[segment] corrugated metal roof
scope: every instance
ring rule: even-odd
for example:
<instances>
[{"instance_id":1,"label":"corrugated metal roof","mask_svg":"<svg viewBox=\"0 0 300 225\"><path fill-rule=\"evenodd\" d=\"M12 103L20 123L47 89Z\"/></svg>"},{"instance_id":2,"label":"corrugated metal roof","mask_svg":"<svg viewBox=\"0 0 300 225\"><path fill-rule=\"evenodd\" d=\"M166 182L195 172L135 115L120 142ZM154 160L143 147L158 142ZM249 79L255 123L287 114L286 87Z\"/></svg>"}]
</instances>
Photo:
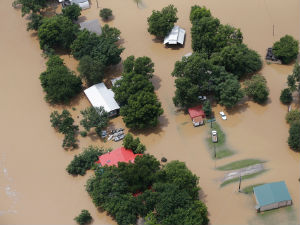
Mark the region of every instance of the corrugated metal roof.
<instances>
[{"instance_id":1,"label":"corrugated metal roof","mask_svg":"<svg viewBox=\"0 0 300 225\"><path fill-rule=\"evenodd\" d=\"M292 200L285 183L284 181L279 181L281 182L275 182L258 186L253 188L254 192L255 195L259 205L263 206L283 201Z\"/></svg>"},{"instance_id":2,"label":"corrugated metal roof","mask_svg":"<svg viewBox=\"0 0 300 225\"><path fill-rule=\"evenodd\" d=\"M96 19L94 20L87 21L80 23L80 30L86 29L91 32L93 32L99 35L103 34L102 33L101 25L100 24L98 20Z\"/></svg>"},{"instance_id":3,"label":"corrugated metal roof","mask_svg":"<svg viewBox=\"0 0 300 225\"><path fill-rule=\"evenodd\" d=\"M202 106L200 105L195 107L189 108L188 107L188 111L191 118L193 119L193 118L201 116L203 119L205 116L205 114L203 110L202 111Z\"/></svg>"},{"instance_id":4,"label":"corrugated metal roof","mask_svg":"<svg viewBox=\"0 0 300 225\"><path fill-rule=\"evenodd\" d=\"M84 92L89 100L93 107L100 107L100 106L104 107L105 111L110 112L112 111L120 108L114 98L114 93L111 89L107 89L107 88L104 83L100 83L95 85L94 85L84 91Z\"/></svg>"},{"instance_id":5,"label":"corrugated metal roof","mask_svg":"<svg viewBox=\"0 0 300 225\"><path fill-rule=\"evenodd\" d=\"M164 44L179 44L177 43L183 44L184 42L185 34L185 30L181 28L178 26L174 26L170 33L166 36L164 40Z\"/></svg>"}]
</instances>

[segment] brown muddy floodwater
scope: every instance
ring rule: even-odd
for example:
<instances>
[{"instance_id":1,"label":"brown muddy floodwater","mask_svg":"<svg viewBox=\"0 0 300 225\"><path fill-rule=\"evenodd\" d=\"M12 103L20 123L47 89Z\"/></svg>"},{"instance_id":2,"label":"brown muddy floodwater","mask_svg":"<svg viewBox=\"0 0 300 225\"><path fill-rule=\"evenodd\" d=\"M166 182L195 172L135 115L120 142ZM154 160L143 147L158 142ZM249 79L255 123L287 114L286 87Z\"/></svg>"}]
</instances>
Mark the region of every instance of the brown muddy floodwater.
<instances>
[{"instance_id":1,"label":"brown muddy floodwater","mask_svg":"<svg viewBox=\"0 0 300 225\"><path fill-rule=\"evenodd\" d=\"M202 198L208 207L211 224L299 224L299 155L291 151L286 142L288 135L288 126L285 122L286 107L279 103L280 90L285 87L286 77L292 70L292 66L265 65L260 73L266 77L270 91L270 101L263 106L247 101L232 111L227 113L228 121L221 121L217 114L223 107L217 106L213 109L218 121L226 133L229 146L236 151L235 155L216 161L211 159L205 143L208 127L193 128L187 115L177 111L172 102L174 90L174 80L170 75L176 61L191 50L189 12L192 5L199 4L210 8L214 16L219 18L222 22L241 28L245 43L263 56L267 47L284 35L289 34L299 39L299 0L284 1L276 0L229 0L221 1L145 0L137 7L133 0L100 0L99 4L101 8L107 7L112 9L115 18L109 24L121 30L122 45L126 48L122 56L124 60L128 55L149 56L155 64L155 75L153 79L157 94L163 106L165 112L161 119L161 126L152 132L139 135L150 153L159 158L166 156L169 161L177 159L185 162L190 169L200 177L200 185L203 191ZM1 26L0 53L1 117L0 186L0 224L74 224L73 218L83 209L89 209L94 219L94 224L117 224L104 213L98 212L84 189L85 180L93 173L89 173L83 177L71 177L64 170L75 154L79 153L83 147L94 144L115 148L122 143L102 143L98 138L90 137L80 139L80 149L68 152L61 148L62 136L56 133L50 125L49 116L52 111L63 107L51 107L45 102L38 77L45 68L45 61L41 54L36 35L26 31L26 20L21 17L21 12L11 7L11 0L2 0L0 4ZM215 166L223 165L230 162L249 158L258 158L267 161L265 165L268 171L255 178L243 181L242 186L264 182L285 180L295 205L260 215L255 213L255 202L253 197L238 193L236 182L220 188L220 180L225 173L215 170ZM161 43L157 43L147 32L147 18L153 9L159 10L169 4L174 4L178 9L178 24L187 30L185 47L176 49L165 48ZM76 118L80 111L90 104L82 93L68 108ZM91 9L85 10L80 20L99 18L96 1L92 0ZM72 57L62 56L69 67L75 71L77 63ZM112 126L125 127L120 117L112 120ZM72 106L77 110L71 111Z\"/></svg>"}]
</instances>

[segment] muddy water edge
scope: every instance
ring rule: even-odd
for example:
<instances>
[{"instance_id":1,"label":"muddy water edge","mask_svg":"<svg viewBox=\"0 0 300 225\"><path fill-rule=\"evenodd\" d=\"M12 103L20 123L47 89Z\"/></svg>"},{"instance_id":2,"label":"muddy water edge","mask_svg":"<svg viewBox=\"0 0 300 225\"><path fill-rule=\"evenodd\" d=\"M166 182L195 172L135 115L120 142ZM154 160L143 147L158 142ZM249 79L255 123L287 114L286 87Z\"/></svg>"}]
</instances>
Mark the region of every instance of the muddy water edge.
<instances>
[{"instance_id":1,"label":"muddy water edge","mask_svg":"<svg viewBox=\"0 0 300 225\"><path fill-rule=\"evenodd\" d=\"M123 59L130 55L141 56L149 56L155 64L155 75L153 79L157 95L162 103L165 112L161 119L161 126L153 131L138 135L147 147L149 153L153 154L159 159L164 155L169 161L178 159L185 162L190 169L199 176L203 194L202 198L208 207L211 224L272 224L272 217L256 215L254 208L255 203L253 198L237 192L237 184L230 184L223 188L219 187L223 173L213 168L239 159L256 158L266 160L267 172L253 179L243 181L243 185L266 182L285 180L295 205L288 212L284 209L277 210L274 215L277 224L299 224L299 155L289 150L287 143L288 127L284 119L287 108L279 103L280 90L285 87L286 77L292 70L292 66L264 65L261 74L266 77L270 91L270 101L264 107L251 102L246 102L230 112L225 111L228 115L228 121L218 121L227 135L227 143L237 152L233 156L216 161L211 159L205 143L208 127L193 128L187 115L177 111L172 102L174 91L174 80L170 75L173 69L175 61L180 60L183 55L191 51L189 12L191 6L196 4L203 5L211 9L213 15L225 23L241 28L244 35L244 42L263 56L266 48L287 33L299 38L299 1L291 0L287 2L266 0L241 1L235 0L220 1L214 0L207 1L155 0L147 0L140 3L139 7L131 0L104 0L99 2L100 8L111 8L115 18L108 24L121 29L124 49ZM59 110L64 107L51 107L45 102L38 77L45 68L45 61L41 54L36 36L32 33L26 31L26 20L21 18L20 11L11 8L11 1L1 1L0 13L5 20L1 20L2 33L0 45L1 75L1 135L2 139L0 157L0 224L74 224L73 218L83 209L88 209L94 218L94 224L116 224L113 220L105 214L96 210L83 187L91 172L83 177L71 177L64 170L75 154L81 152L83 148L91 144L115 148L122 143L103 142L93 137L80 138L80 149L68 152L61 148L62 136L56 133L50 125L49 116L54 109ZM166 48L147 33L147 18L153 9L160 9L169 4L174 4L178 9L178 24L187 30L185 47L177 49ZM67 107L78 121L79 111L90 105L82 93ZM98 18L101 23L96 1L92 0L91 9L83 11L80 21ZM72 57L65 55L64 60L69 68L76 70L77 62ZM125 127L121 118L112 119L112 125L116 127ZM214 110L217 117L222 107L216 106ZM274 23L274 37L272 29Z\"/></svg>"}]
</instances>

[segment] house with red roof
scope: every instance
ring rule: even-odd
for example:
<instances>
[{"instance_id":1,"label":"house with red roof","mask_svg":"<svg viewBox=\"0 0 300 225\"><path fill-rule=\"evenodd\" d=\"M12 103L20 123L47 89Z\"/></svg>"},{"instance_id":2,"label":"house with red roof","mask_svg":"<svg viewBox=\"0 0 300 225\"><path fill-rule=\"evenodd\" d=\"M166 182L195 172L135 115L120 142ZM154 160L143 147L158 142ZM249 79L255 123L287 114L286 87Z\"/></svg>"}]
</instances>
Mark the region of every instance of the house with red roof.
<instances>
[{"instance_id":1,"label":"house with red roof","mask_svg":"<svg viewBox=\"0 0 300 225\"><path fill-rule=\"evenodd\" d=\"M100 156L99 155L99 159L96 163L101 165L102 166L106 166L104 165L111 166L118 166L118 162L123 162L130 163L128 162L134 163L135 158L139 155L144 155L142 154L134 154L132 151L132 150L125 149L124 147L121 147L119 148L107 153Z\"/></svg>"},{"instance_id":2,"label":"house with red roof","mask_svg":"<svg viewBox=\"0 0 300 225\"><path fill-rule=\"evenodd\" d=\"M203 110L201 105L198 106L190 108L188 108L188 111L191 118L193 122L193 125L196 127L204 124L204 123L203 119L205 118L205 114Z\"/></svg>"}]
</instances>

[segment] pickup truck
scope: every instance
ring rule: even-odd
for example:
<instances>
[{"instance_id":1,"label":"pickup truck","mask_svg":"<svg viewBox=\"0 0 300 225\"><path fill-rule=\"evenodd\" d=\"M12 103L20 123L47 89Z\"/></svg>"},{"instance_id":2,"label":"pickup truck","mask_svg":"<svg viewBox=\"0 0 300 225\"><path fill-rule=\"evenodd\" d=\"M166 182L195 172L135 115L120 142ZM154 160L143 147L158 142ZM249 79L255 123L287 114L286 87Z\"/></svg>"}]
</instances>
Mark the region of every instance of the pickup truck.
<instances>
[{"instance_id":1,"label":"pickup truck","mask_svg":"<svg viewBox=\"0 0 300 225\"><path fill-rule=\"evenodd\" d=\"M212 142L214 143L218 142L217 131L213 130L212 130L211 134L212 138Z\"/></svg>"}]
</instances>

